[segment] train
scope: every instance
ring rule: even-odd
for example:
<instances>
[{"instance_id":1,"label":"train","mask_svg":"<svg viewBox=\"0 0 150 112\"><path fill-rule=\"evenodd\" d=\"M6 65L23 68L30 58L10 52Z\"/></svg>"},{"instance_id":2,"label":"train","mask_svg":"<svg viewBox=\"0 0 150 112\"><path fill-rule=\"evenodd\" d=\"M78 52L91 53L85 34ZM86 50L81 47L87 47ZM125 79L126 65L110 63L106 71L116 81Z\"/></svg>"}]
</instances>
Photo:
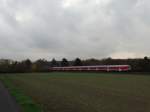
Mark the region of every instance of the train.
<instances>
[{"instance_id":1,"label":"train","mask_svg":"<svg viewBox=\"0 0 150 112\"><path fill-rule=\"evenodd\" d=\"M97 71L108 72L112 72L110 71L114 72L113 71L121 72L125 71L123 72L128 71L132 70L131 69L131 66L129 65L100 65L96 66L74 66L60 67L52 67L51 66L50 71Z\"/></svg>"}]
</instances>

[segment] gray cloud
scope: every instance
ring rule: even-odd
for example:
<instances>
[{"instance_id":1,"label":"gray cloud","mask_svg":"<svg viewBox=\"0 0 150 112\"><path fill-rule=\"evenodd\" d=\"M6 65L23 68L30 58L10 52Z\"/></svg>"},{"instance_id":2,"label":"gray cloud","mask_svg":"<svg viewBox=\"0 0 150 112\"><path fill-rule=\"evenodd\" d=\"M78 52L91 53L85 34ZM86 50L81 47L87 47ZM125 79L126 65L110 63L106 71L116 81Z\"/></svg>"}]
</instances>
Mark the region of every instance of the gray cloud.
<instances>
[{"instance_id":1,"label":"gray cloud","mask_svg":"<svg viewBox=\"0 0 150 112\"><path fill-rule=\"evenodd\" d=\"M150 39L149 37L150 35L150 14L150 2L147 0L106 0L49 0L50 1L44 0L2 0L0 3L0 58L6 58L21 59L30 58L34 60L39 58L43 58L50 59L54 57L58 59L65 57L70 59L74 59L75 57L88 58L102 58L111 56L120 58L141 57L146 55L150 55L150 48L148 47Z\"/></svg>"}]
</instances>

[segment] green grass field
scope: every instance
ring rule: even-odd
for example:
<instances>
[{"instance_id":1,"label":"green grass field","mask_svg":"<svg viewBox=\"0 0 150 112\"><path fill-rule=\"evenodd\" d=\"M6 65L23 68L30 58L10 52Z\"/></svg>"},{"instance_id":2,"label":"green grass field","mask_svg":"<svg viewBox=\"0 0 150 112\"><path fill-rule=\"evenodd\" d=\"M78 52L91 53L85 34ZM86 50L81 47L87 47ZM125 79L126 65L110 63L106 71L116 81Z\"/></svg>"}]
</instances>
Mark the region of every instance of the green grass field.
<instances>
[{"instance_id":1,"label":"green grass field","mask_svg":"<svg viewBox=\"0 0 150 112\"><path fill-rule=\"evenodd\" d=\"M100 73L32 73L30 74L12 74L4 75L0 76L1 79L5 80L9 80L11 84L15 87L19 89L26 95L30 97L37 104L42 108L44 112L150 112L150 76L146 75L140 75L122 74Z\"/></svg>"}]
</instances>

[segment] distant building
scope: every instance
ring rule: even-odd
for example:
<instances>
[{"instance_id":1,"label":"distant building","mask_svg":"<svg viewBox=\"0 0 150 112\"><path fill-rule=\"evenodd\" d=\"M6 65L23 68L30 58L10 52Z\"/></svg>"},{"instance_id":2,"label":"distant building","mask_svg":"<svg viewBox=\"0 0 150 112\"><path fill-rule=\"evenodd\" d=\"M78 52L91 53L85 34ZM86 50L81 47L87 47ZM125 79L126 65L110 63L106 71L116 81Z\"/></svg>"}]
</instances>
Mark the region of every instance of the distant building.
<instances>
[{"instance_id":1,"label":"distant building","mask_svg":"<svg viewBox=\"0 0 150 112\"><path fill-rule=\"evenodd\" d=\"M0 65L5 64L12 64L14 62L12 60L6 59L0 59Z\"/></svg>"}]
</instances>

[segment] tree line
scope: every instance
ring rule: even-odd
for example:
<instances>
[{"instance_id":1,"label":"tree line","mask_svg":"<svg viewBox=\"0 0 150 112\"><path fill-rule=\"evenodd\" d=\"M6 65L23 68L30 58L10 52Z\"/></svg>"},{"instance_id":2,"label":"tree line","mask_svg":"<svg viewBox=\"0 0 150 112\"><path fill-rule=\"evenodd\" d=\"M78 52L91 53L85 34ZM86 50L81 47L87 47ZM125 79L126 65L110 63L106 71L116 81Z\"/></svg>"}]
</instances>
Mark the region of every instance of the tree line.
<instances>
[{"instance_id":1,"label":"tree line","mask_svg":"<svg viewBox=\"0 0 150 112\"><path fill-rule=\"evenodd\" d=\"M143 57L145 58L133 59L116 59L108 58L99 60L97 59L90 59L82 60L79 58L74 59L76 60L69 61L65 58L64 58L60 61L58 61L55 59L54 58L50 61L48 61L44 59L40 59L33 62L29 59L28 59L21 61L16 61L8 59L0 59L0 73L20 73L37 72L48 72L50 67L56 67L73 66L84 66L101 65L131 65L132 70L130 71L135 72L150 72L150 59L147 57Z\"/></svg>"}]
</instances>

